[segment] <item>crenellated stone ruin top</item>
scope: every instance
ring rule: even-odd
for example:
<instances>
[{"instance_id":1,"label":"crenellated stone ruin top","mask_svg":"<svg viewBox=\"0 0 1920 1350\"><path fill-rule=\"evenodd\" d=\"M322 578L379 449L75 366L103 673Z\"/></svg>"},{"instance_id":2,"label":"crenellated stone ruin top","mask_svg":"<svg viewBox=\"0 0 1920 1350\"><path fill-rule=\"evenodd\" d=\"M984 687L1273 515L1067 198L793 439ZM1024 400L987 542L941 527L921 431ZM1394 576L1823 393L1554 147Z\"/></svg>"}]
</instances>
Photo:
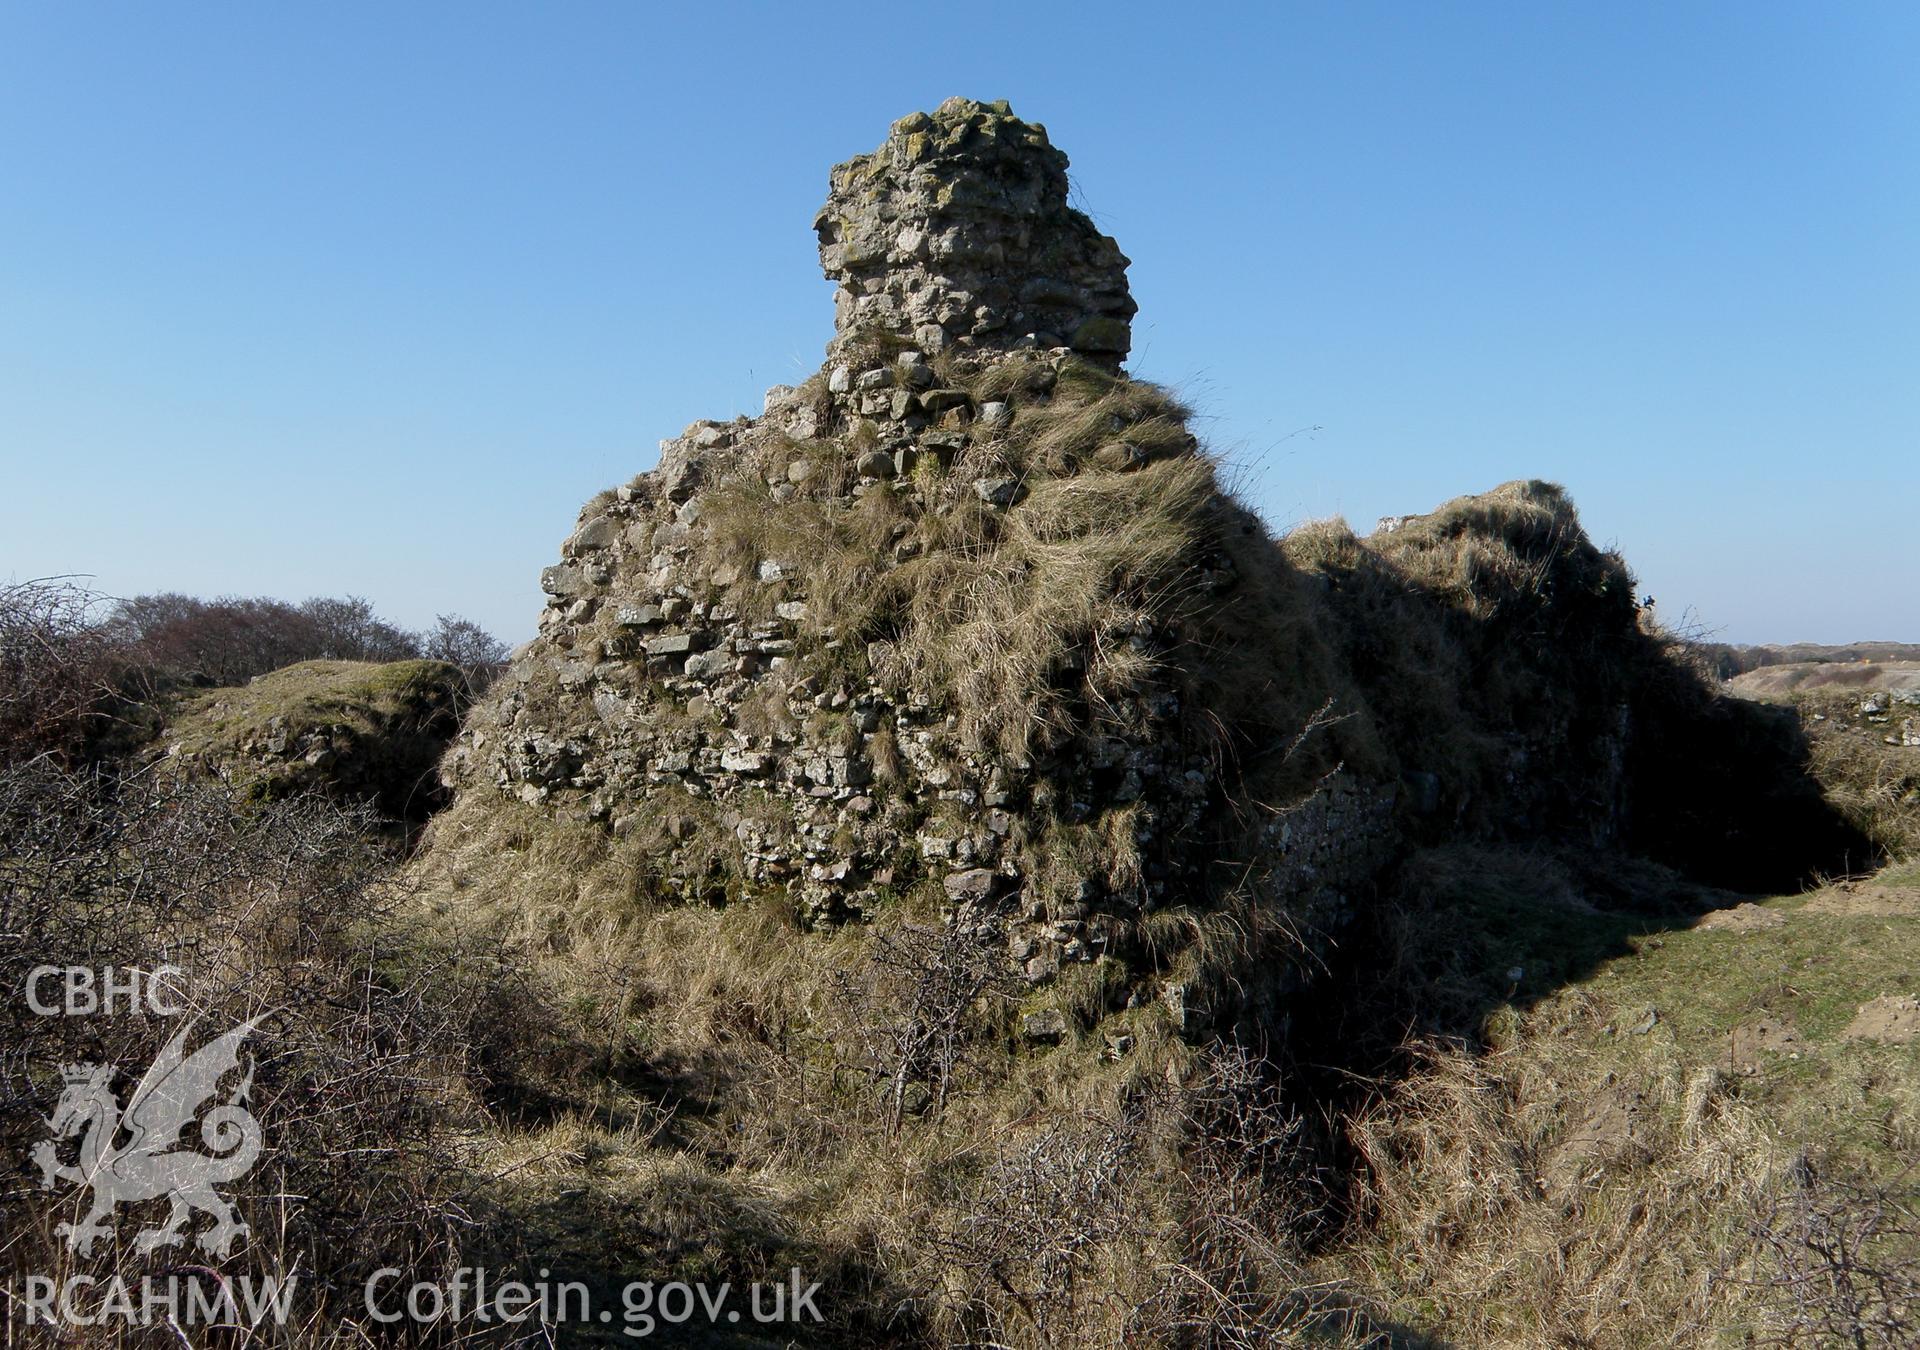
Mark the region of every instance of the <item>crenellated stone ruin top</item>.
<instances>
[{"instance_id":1,"label":"crenellated stone ruin top","mask_svg":"<svg viewBox=\"0 0 1920 1350\"><path fill-rule=\"evenodd\" d=\"M823 270L837 284L835 354L853 334L891 333L930 353L953 348L1069 347L1082 356L1116 367L1130 349L1130 322L1137 308L1126 284L1127 257L1088 217L1068 204L1067 156L1051 144L1044 127L1015 117L1007 103L951 98L930 115L919 111L894 123L882 147L833 168L830 196L815 221Z\"/></svg>"}]
</instances>

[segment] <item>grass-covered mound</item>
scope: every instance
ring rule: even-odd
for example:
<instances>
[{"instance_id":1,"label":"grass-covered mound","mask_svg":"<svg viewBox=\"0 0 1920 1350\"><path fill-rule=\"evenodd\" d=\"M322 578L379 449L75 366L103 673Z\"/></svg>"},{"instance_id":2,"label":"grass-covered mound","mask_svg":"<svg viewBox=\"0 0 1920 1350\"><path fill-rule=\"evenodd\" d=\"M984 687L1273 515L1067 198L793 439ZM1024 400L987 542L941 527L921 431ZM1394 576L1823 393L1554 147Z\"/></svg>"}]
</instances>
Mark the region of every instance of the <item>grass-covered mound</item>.
<instances>
[{"instance_id":1,"label":"grass-covered mound","mask_svg":"<svg viewBox=\"0 0 1920 1350\"><path fill-rule=\"evenodd\" d=\"M311 790L340 801L370 801L391 818L414 821L422 820L438 801L437 764L458 725L467 686L459 668L443 662L420 660L380 663L315 660L284 667L238 687L209 690L184 698L162 735L169 766L212 773L255 800L276 800Z\"/></svg>"},{"instance_id":2,"label":"grass-covered mound","mask_svg":"<svg viewBox=\"0 0 1920 1350\"><path fill-rule=\"evenodd\" d=\"M505 909L512 923L564 942L582 921L619 926L690 899L735 903L763 894L803 925L890 912L933 921L957 896L992 901L998 941L1056 941L1031 926L1105 925L1067 964L1094 965L1117 990L1167 965L1209 919L1287 869L1271 853L1271 830L1301 803L1367 789L1377 815L1391 809L1393 770L1316 620L1314 586L1286 564L1256 520L1221 490L1178 405L1161 390L1061 355L941 359L920 379L960 409L998 409L947 432L858 416L819 383L795 394L825 434L798 440L774 418L703 432L720 443L589 505L576 540L596 539L563 568L606 578L556 597L537 641L472 719L449 772L465 789L437 828L427 864L469 908ZM1328 844L1330 828L1300 820L1300 853ZM864 357L878 376L905 369L879 348ZM1270 921L1238 919L1243 936Z\"/></svg>"},{"instance_id":3,"label":"grass-covered mound","mask_svg":"<svg viewBox=\"0 0 1920 1350\"><path fill-rule=\"evenodd\" d=\"M1690 647L1637 611L1633 577L1621 557L1591 544L1563 488L1521 480L1390 523L1363 540L1338 520L1304 526L1281 541L1288 558L1325 581L1324 623L1338 636L1346 673L1359 688L1406 776L1413 837L1429 844L1465 838L1579 842L1645 854L1718 884L1751 889L1790 888L1821 874L1873 865L1876 846L1822 796L1805 740L1791 720L1717 692L1697 667Z\"/></svg>"},{"instance_id":4,"label":"grass-covered mound","mask_svg":"<svg viewBox=\"0 0 1920 1350\"><path fill-rule=\"evenodd\" d=\"M1404 517L1362 540L1338 520L1302 527L1281 541L1288 559L1325 580L1324 612L1341 638L1345 667L1366 694L1382 733L1425 796L1426 835L1584 835L1600 843L1616 838L1626 821L1624 759L1632 734L1627 705L1649 673L1665 662L1659 639L1639 627L1632 576L1619 557L1590 543L1563 489L1538 481L1509 483L1481 495L1456 499L1424 516Z\"/></svg>"},{"instance_id":5,"label":"grass-covered mound","mask_svg":"<svg viewBox=\"0 0 1920 1350\"><path fill-rule=\"evenodd\" d=\"M1365 919L1403 883L1390 865L1420 842L1627 848L1646 838L1693 841L1650 829L1647 786L1695 773L1643 729L1714 715L1714 696L1637 611L1627 567L1589 542L1560 488L1517 482L1362 540L1336 521L1274 540L1230 497L1166 393L1059 353L918 358L878 341L755 420L698 426L665 449L661 470L591 502L555 570L541 635L473 716L447 767L459 789L413 873L441 914L521 949L580 1052L506 1069L499 1100L519 1121L498 1143L506 1202L551 1224L554 1195L585 1189L627 1217L591 1226L605 1270L675 1268L748 1279L769 1260L805 1259L860 1290L846 1335L884 1305L929 1335L1036 1345L1179 1339L1182 1324L1257 1340L1332 1322L1327 1301L1302 1295L1304 1246L1343 1188L1308 1185L1312 1102L1287 1086L1302 989L1316 1010L1349 997L1348 969L1394 949ZM1517 897L1512 922L1548 942L1572 930L1563 909ZM1430 929L1431 951L1474 935ZM563 1224L554 1242L594 1245ZM1759 774L1797 772L1786 753Z\"/></svg>"},{"instance_id":6,"label":"grass-covered mound","mask_svg":"<svg viewBox=\"0 0 1920 1350\"><path fill-rule=\"evenodd\" d=\"M588 507L568 566L606 581L557 594L539 639L474 716L448 767L459 795L435 822L415 875L444 913L531 947L546 990L596 1056L586 1083L527 1066L506 1097L547 1103L502 1142L502 1168L556 1153L588 1162L518 1167L507 1186L537 1215L557 1189L615 1196L628 1219L593 1230L605 1266L752 1278L774 1256L835 1272L856 1303L841 1334L873 1316L930 1338L1085 1344L1166 1337L1183 1319L1273 1331L1308 1317L1281 1256L1300 1215L1292 1193L1259 1185L1295 1148L1268 1066L1215 1042L1205 1028L1260 1017L1270 990L1299 982L1309 941L1292 857L1324 861L1348 780L1390 790L1395 776L1315 619L1315 585L1286 564L1256 520L1221 491L1177 404L1160 390L1053 353L938 361L926 387L951 391L970 418L947 430L848 413L823 378L795 398L819 406L809 439L765 418ZM833 886L845 908L809 905L811 886ZM867 370L903 370L892 351L872 351Z\"/></svg>"}]
</instances>

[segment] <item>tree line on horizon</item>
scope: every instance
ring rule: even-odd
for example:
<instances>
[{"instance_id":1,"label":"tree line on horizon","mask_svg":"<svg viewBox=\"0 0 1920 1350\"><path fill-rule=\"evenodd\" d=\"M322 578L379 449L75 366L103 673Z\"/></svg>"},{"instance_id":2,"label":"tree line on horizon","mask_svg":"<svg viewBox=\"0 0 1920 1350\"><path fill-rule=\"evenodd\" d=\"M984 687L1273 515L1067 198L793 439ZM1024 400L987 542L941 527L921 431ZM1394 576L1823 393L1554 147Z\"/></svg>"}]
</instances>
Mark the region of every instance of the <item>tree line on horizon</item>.
<instances>
[{"instance_id":1,"label":"tree line on horizon","mask_svg":"<svg viewBox=\"0 0 1920 1350\"><path fill-rule=\"evenodd\" d=\"M441 660L483 679L506 662L508 647L476 622L455 614L441 614L427 630L412 631L381 618L364 596L314 597L295 603L267 597L220 596L209 601L170 591L114 601L100 624L104 635L115 645L140 654L144 663L187 683L229 687L300 661L320 659L383 662L413 659Z\"/></svg>"}]
</instances>

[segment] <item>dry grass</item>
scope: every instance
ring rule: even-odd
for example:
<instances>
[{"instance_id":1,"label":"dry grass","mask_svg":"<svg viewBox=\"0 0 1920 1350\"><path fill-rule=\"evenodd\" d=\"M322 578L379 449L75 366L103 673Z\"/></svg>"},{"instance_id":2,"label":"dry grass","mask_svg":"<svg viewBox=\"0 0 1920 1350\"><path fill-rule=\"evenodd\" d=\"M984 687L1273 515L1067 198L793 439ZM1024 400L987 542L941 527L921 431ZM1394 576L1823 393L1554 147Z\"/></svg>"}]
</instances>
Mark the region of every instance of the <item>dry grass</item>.
<instances>
[{"instance_id":1,"label":"dry grass","mask_svg":"<svg viewBox=\"0 0 1920 1350\"><path fill-rule=\"evenodd\" d=\"M1455 499L1425 515L1409 518L1397 530L1372 537L1368 544L1428 593L1444 597L1474 617L1488 621L1517 610L1532 612L1585 595L1631 605L1631 582L1619 557L1596 550L1580 526L1571 500L1560 486L1535 480L1510 482L1483 494Z\"/></svg>"},{"instance_id":2,"label":"dry grass","mask_svg":"<svg viewBox=\"0 0 1920 1350\"><path fill-rule=\"evenodd\" d=\"M1001 959L902 911L828 933L802 932L781 896L753 894L718 908L625 898L623 923L581 924L578 915L597 887L632 863L578 851L583 832L570 850L542 852L541 888L509 893L540 903L494 906L492 922L542 946L547 989L578 1037L608 1036L621 1047L596 1068L625 1086L583 1100L584 1082L533 1071L522 1086L570 1104L485 1164L503 1175L499 1203L537 1223L559 1253L598 1247L599 1265L741 1277L794 1263L833 1274L848 1301L838 1335L898 1339L1050 1346L1183 1342L1181 1327L1222 1327L1218 1344L1265 1344L1325 1331L1334 1316L1298 1280L1297 1212L1246 1211L1286 1195L1240 1181L1233 1206L1195 1189L1196 1103L1211 1070L1158 1002L1113 1013L1102 990L1118 969L1110 960L1034 995L997 978L957 979ZM1037 1052L1017 1040L1018 1018L1045 1006L1065 1010L1070 1032L1058 1048ZM585 1186L593 1202L577 1219L557 1227L544 1196ZM1097 1155L1122 1168L1093 1189L1081 1163ZM698 1208L682 1214L667 1203L676 1193ZM1066 1255L1045 1245L1077 1233Z\"/></svg>"},{"instance_id":3,"label":"dry grass","mask_svg":"<svg viewBox=\"0 0 1920 1350\"><path fill-rule=\"evenodd\" d=\"M1328 1263L1385 1306L1460 1343L1617 1346L1715 1344L1723 1332L1751 1321L1759 1298L1741 1279L1749 1275L1748 1228L1781 1184L1787 1162L1765 1129L1708 1078L1688 1078L1676 1064L1655 1065L1623 1085L1604 1068L1516 1040L1477 1055L1458 1048L1429 1047L1409 1077L1351 1125L1350 1135L1366 1172L1361 1194L1370 1220L1366 1238Z\"/></svg>"},{"instance_id":4,"label":"dry grass","mask_svg":"<svg viewBox=\"0 0 1920 1350\"><path fill-rule=\"evenodd\" d=\"M1568 829L1604 814L1608 803L1566 793L1530 806L1516 802L1513 784L1532 773L1515 755L1516 745L1562 757L1567 781L1599 785L1608 781L1604 764L1576 762L1602 751L1623 703L1665 659L1636 623L1632 577L1618 558L1595 548L1582 531L1566 493L1550 483L1518 482L1454 502L1362 540L1340 521L1320 522L1291 532L1281 543L1290 561L1328 588L1323 607L1343 665L1363 691L1380 738L1396 748L1403 769L1435 775L1454 825L1497 834L1517 809L1535 829Z\"/></svg>"},{"instance_id":5,"label":"dry grass","mask_svg":"<svg viewBox=\"0 0 1920 1350\"><path fill-rule=\"evenodd\" d=\"M991 550L946 550L909 561L897 573L900 646L929 688L952 691L967 742L1017 758L1062 744L1070 735L1094 733L1119 702L1142 688L1155 667L1152 658L1127 640L1166 619L1167 584L1185 571L1178 566L1193 549L1198 516L1213 490L1212 470L1203 460L1166 460L1133 474L1091 474L1041 482L1020 510L1010 513Z\"/></svg>"},{"instance_id":6,"label":"dry grass","mask_svg":"<svg viewBox=\"0 0 1920 1350\"><path fill-rule=\"evenodd\" d=\"M1019 760L1090 731L1164 668L1136 637L1184 628L1216 658L1244 647L1253 661L1291 652L1304 618L1303 598L1271 583L1284 566L1256 524L1222 496L1215 470L1185 427L1186 410L1156 388L1071 362L1057 374L1043 362L1005 361L949 374L981 400L1039 382L1003 432L978 438L948 470L927 457L912 478L882 483L855 500L846 498L857 444L771 440L702 503L710 559L749 578L763 558L789 562L821 628L841 638L893 643L917 692L954 709L965 745ZM1222 601L1194 588L1207 558L1225 549L1233 555L1240 579L1261 594ZM976 498L974 480L1005 477L1020 481L1027 496L1015 510L999 511ZM817 467L795 497L776 504L768 484L786 481L786 465L798 460ZM728 598L744 614L771 604L769 590L741 581ZM1268 675L1269 695L1288 687ZM1124 444L1127 455L1102 456Z\"/></svg>"},{"instance_id":7,"label":"dry grass","mask_svg":"<svg viewBox=\"0 0 1920 1350\"><path fill-rule=\"evenodd\" d=\"M1344 1124L1359 1165L1353 1228L1313 1268L1351 1281L1356 1293L1400 1323L1464 1344L1715 1345L1749 1333L1767 1344L1905 1344L1889 1312L1920 1271L1911 1179L1920 1133L1920 1082L1904 1049L1847 1033L1859 1006L1907 983L1920 932L1920 908L1882 897L1874 905L1770 900L1771 924L1696 929L1693 919L1713 897L1647 867L1603 867L1571 853L1522 857L1450 849L1418 860L1366 932L1377 943L1355 967L1346 1015L1318 1033L1387 1052L1400 1031L1411 1037ZM1739 1028L1784 1023L1798 1037L1776 1051L1745 1048Z\"/></svg>"},{"instance_id":8,"label":"dry grass","mask_svg":"<svg viewBox=\"0 0 1920 1350\"><path fill-rule=\"evenodd\" d=\"M1887 735L1898 732L1905 718L1920 724L1920 706L1910 703L1892 704L1892 714L1883 720L1864 719L1859 710L1863 700L1859 692L1797 694L1792 701L1809 738L1811 770L1826 790L1828 799L1888 856L1900 859L1920 858L1920 747L1887 744Z\"/></svg>"}]
</instances>

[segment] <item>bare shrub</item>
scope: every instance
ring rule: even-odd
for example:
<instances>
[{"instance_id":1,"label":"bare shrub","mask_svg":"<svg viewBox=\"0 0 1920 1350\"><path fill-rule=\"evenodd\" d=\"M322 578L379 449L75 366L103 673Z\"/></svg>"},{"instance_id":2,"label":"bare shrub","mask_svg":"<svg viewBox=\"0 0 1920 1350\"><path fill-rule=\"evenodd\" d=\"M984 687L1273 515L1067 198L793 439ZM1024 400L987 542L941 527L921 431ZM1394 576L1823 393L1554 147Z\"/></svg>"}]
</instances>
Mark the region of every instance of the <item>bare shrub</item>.
<instances>
[{"instance_id":1,"label":"bare shrub","mask_svg":"<svg viewBox=\"0 0 1920 1350\"><path fill-rule=\"evenodd\" d=\"M13 1158L48 1149L42 1114L60 1086L59 1064L93 1063L137 1075L182 1025L191 1029L190 1046L257 1019L245 1049L251 1072L242 1097L265 1143L257 1166L227 1189L251 1235L219 1269L222 1279L245 1273L298 1279L296 1316L311 1338L346 1332L361 1316L364 1279L380 1265L420 1279L440 1278L498 1235L456 1157L454 1141L481 1119L468 1081L490 1003L474 986L465 955L414 930L367 817L307 798L242 810L217 786L63 771L44 758L0 771L0 983L4 983L4 1081L0 1083L0 1151ZM16 1185L0 1194L0 1269L56 1276L164 1274L169 1256L137 1250L133 1236L165 1211L138 1204L90 1254L71 1250L55 1227L85 1212L85 1189L57 1186L51 1196ZM165 964L182 968L173 992L186 1022L155 1016L35 1016L24 998L29 972L41 965L148 971Z\"/></svg>"},{"instance_id":2,"label":"bare shrub","mask_svg":"<svg viewBox=\"0 0 1920 1350\"><path fill-rule=\"evenodd\" d=\"M905 1114L942 1110L982 1019L981 1000L1010 995L1014 983L1002 960L956 926L932 928L909 924L876 937L869 963L861 970L835 972L834 983L856 1026L850 1039L858 1070L868 1081L883 1105L891 1133L899 1132Z\"/></svg>"},{"instance_id":3,"label":"bare shrub","mask_svg":"<svg viewBox=\"0 0 1920 1350\"><path fill-rule=\"evenodd\" d=\"M1886 1184L1820 1176L1804 1165L1796 1171L1799 1184L1775 1196L1753 1225L1753 1234L1768 1260L1760 1283L1777 1297L1770 1302L1771 1344L1830 1344L1868 1347L1913 1345L1920 1306L1920 1268L1911 1255L1920 1243L1920 1191L1904 1176Z\"/></svg>"},{"instance_id":4,"label":"bare shrub","mask_svg":"<svg viewBox=\"0 0 1920 1350\"><path fill-rule=\"evenodd\" d=\"M429 659L444 661L459 668L465 679L469 699L478 698L506 668L509 655L508 646L472 620L453 614L437 615L435 626L423 634L419 646L421 655Z\"/></svg>"},{"instance_id":5,"label":"bare shrub","mask_svg":"<svg viewBox=\"0 0 1920 1350\"><path fill-rule=\"evenodd\" d=\"M1060 1115L996 1149L928 1245L948 1289L950 1319L969 1335L991 1344L1264 1346L1301 1343L1340 1344L1356 1322L1333 1286L1316 1286L1302 1274L1302 1239L1317 1222L1318 1200L1297 1115L1284 1102L1274 1067L1235 1044L1219 1044L1202 1054L1183 1081L1136 1081L1113 1109Z\"/></svg>"},{"instance_id":6,"label":"bare shrub","mask_svg":"<svg viewBox=\"0 0 1920 1350\"><path fill-rule=\"evenodd\" d=\"M1206 1054L1193 1082L1165 1102L1180 1129L1182 1165L1177 1174L1181 1196L1179 1258L1164 1264L1159 1285L1135 1313L1136 1333L1154 1331L1162 1340L1234 1347L1274 1344L1314 1326L1328 1331L1337 1323L1323 1299L1302 1280L1297 1259L1302 1238L1317 1222L1320 1197L1300 1118L1283 1098L1274 1069L1238 1045L1227 1044Z\"/></svg>"},{"instance_id":7,"label":"bare shrub","mask_svg":"<svg viewBox=\"0 0 1920 1350\"><path fill-rule=\"evenodd\" d=\"M1125 1264L1149 1243L1154 1217L1142 1211L1135 1181L1141 1161L1140 1117L1087 1115L1055 1121L1002 1151L990 1163L974 1188L970 1201L931 1242L932 1252L957 1281L953 1308L961 1324L998 1330L1010 1320L1041 1346L1080 1343L1080 1337L1101 1323L1116 1327L1127 1319L1127 1303L1121 1294Z\"/></svg>"},{"instance_id":8,"label":"bare shrub","mask_svg":"<svg viewBox=\"0 0 1920 1350\"><path fill-rule=\"evenodd\" d=\"M45 753L67 762L79 758L111 682L111 650L95 623L102 598L67 578L48 578L0 586L0 763L14 762Z\"/></svg>"},{"instance_id":9,"label":"bare shrub","mask_svg":"<svg viewBox=\"0 0 1920 1350\"><path fill-rule=\"evenodd\" d=\"M226 596L208 600L164 592L117 601L101 626L101 635L119 649L125 666L149 691L184 682L236 686L264 673L307 660L344 660L382 663L425 657L460 666L477 694L506 661L506 646L473 621L457 615L441 615L429 631L417 634L379 617L365 597L316 597L297 603L266 598Z\"/></svg>"}]
</instances>

